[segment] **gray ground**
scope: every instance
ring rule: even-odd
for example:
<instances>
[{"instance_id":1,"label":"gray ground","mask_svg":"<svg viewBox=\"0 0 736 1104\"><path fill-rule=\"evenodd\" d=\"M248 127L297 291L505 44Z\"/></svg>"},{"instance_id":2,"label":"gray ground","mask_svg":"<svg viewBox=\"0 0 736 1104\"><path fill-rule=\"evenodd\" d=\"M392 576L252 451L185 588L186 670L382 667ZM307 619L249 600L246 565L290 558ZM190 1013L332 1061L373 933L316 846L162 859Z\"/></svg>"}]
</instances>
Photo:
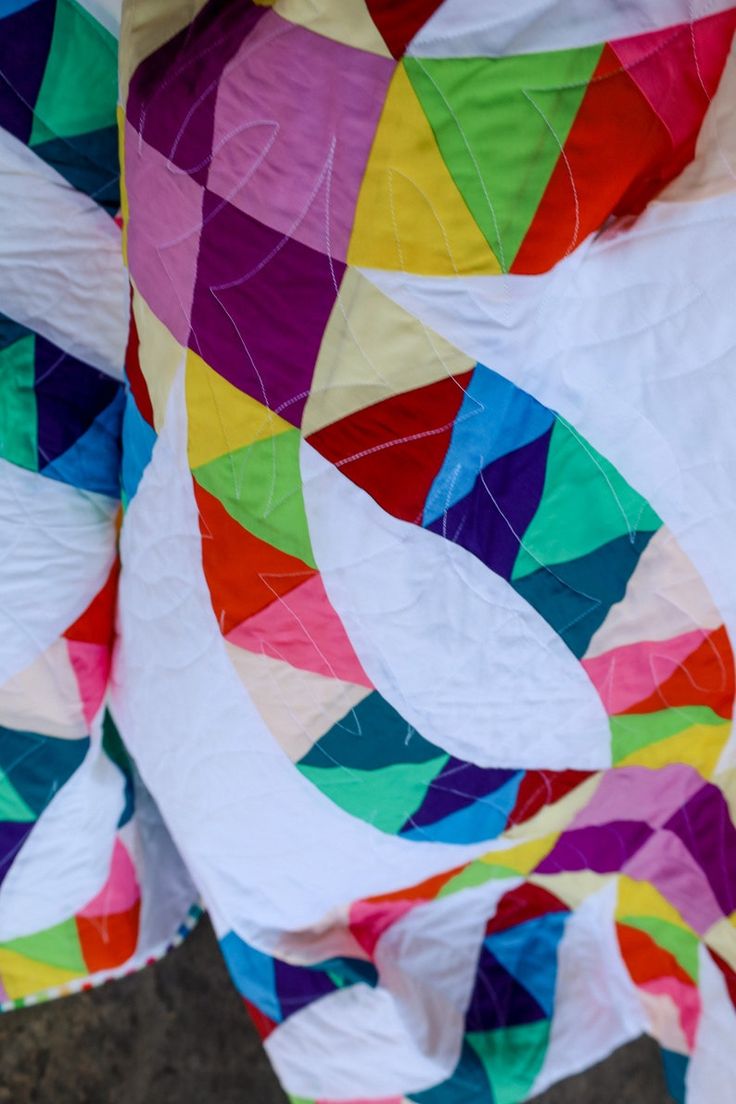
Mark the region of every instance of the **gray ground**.
<instances>
[{"instance_id":1,"label":"gray ground","mask_svg":"<svg viewBox=\"0 0 736 1104\"><path fill-rule=\"evenodd\" d=\"M153 968L92 992L0 1017L0 1104L284 1104L285 1098L276 1084L256 1035L227 976L209 925L203 922L186 943ZM644 1039L621 1050L594 1070L560 1085L538 1099L536 1104L669 1104L656 1047Z\"/></svg>"}]
</instances>

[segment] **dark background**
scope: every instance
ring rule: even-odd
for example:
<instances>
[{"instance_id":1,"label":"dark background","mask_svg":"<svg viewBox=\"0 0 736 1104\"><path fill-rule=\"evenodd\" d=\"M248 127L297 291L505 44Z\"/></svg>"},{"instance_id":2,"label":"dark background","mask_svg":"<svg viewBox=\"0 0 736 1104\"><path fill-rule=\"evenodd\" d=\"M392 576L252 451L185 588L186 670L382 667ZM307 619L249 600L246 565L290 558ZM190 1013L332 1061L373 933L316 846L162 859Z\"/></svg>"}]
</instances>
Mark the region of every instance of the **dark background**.
<instances>
[{"instance_id":1,"label":"dark background","mask_svg":"<svg viewBox=\"0 0 736 1104\"><path fill-rule=\"evenodd\" d=\"M135 975L82 994L0 1016L0 1104L285 1104L286 1098L277 1085L253 1028L227 975L209 924L205 919L181 947L171 952L163 961ZM536 1098L537 1104L668 1104L657 1047L644 1038L620 1050L606 1062Z\"/></svg>"}]
</instances>

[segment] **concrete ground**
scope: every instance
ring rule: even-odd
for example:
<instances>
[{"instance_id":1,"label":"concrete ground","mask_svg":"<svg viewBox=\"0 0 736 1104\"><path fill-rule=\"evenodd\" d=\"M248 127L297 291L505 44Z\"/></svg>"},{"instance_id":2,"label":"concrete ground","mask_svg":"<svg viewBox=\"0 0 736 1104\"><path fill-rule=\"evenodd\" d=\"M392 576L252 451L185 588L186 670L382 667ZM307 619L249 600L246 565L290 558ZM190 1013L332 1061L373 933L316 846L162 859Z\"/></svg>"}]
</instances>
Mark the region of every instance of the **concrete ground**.
<instances>
[{"instance_id":1,"label":"concrete ground","mask_svg":"<svg viewBox=\"0 0 736 1104\"><path fill-rule=\"evenodd\" d=\"M284 1104L285 1098L275 1081L257 1037L226 974L210 925L203 922L184 944L156 966L101 989L0 1017L0 1104ZM669 1104L656 1047L645 1039L625 1047L592 1071L561 1084L537 1099L536 1104Z\"/></svg>"}]
</instances>

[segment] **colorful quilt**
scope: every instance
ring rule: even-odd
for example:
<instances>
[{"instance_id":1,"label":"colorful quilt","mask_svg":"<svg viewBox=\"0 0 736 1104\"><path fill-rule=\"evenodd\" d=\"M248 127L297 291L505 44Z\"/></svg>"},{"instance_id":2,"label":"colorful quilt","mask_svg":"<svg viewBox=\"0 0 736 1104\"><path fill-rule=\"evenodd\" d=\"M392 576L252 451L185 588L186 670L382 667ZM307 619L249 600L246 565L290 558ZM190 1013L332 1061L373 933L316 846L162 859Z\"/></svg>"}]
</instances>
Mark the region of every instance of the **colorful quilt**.
<instances>
[{"instance_id":1,"label":"colorful quilt","mask_svg":"<svg viewBox=\"0 0 736 1104\"><path fill-rule=\"evenodd\" d=\"M670 1094L680 1104L731 1100L736 1076L736 742L731 727L734 698L736 487L736 262L736 9L726 0L516 0L188 0L30 0L0 0L0 992L4 1010L88 986L137 968L181 940L207 906L227 964L292 1104L519 1104L645 1032L660 1043Z\"/></svg>"}]
</instances>

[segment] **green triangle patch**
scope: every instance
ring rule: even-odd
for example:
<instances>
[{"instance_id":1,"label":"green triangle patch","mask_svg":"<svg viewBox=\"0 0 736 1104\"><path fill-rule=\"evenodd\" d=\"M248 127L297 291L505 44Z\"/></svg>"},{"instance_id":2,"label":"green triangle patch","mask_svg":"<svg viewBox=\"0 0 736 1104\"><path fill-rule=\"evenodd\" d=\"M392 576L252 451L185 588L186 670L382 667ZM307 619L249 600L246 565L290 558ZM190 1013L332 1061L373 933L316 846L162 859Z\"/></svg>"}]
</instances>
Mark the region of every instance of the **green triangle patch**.
<instances>
[{"instance_id":1,"label":"green triangle patch","mask_svg":"<svg viewBox=\"0 0 736 1104\"><path fill-rule=\"evenodd\" d=\"M703 725L718 727L728 726L729 722L720 717L710 707L700 706L683 706L644 714L626 714L610 717L610 723L612 738L612 756L614 764L647 746L669 738L692 726Z\"/></svg>"},{"instance_id":2,"label":"green triangle patch","mask_svg":"<svg viewBox=\"0 0 736 1104\"><path fill-rule=\"evenodd\" d=\"M58 138L69 137L115 125L117 97L117 45L113 36L94 20L84 8L73 0L57 0L53 35L43 80L36 102L30 145L34 146Z\"/></svg>"},{"instance_id":3,"label":"green triangle patch","mask_svg":"<svg viewBox=\"0 0 736 1104\"><path fill-rule=\"evenodd\" d=\"M642 497L627 483L610 462L594 449L563 419L558 416L550 442L544 488L539 506L526 531L513 569L512 580L517 580L545 566L560 564L585 556L616 538L625 537L634 543L636 533L651 533L660 528L662 521Z\"/></svg>"},{"instance_id":4,"label":"green triangle patch","mask_svg":"<svg viewBox=\"0 0 736 1104\"><path fill-rule=\"evenodd\" d=\"M478 861L474 861L458 874L443 885L437 894L438 898L451 895L462 890L484 884L490 880L510 878L518 878L520 872L510 867Z\"/></svg>"},{"instance_id":5,"label":"green triangle patch","mask_svg":"<svg viewBox=\"0 0 736 1104\"><path fill-rule=\"evenodd\" d=\"M13 786L5 774L0 774L0 822L29 823L35 821L36 815Z\"/></svg>"},{"instance_id":6,"label":"green triangle patch","mask_svg":"<svg viewBox=\"0 0 736 1104\"><path fill-rule=\"evenodd\" d=\"M493 1089L495 1104L517 1104L526 1099L543 1063L549 1041L550 1023L547 1019L527 1024L517 1025L486 1032L469 1032L465 1038L478 1056L484 1067Z\"/></svg>"},{"instance_id":7,"label":"green triangle patch","mask_svg":"<svg viewBox=\"0 0 736 1104\"><path fill-rule=\"evenodd\" d=\"M602 45L501 58L404 59L406 71L434 132L440 151L458 188L504 271L508 271L531 223L562 150L602 50Z\"/></svg>"},{"instance_id":8,"label":"green triangle patch","mask_svg":"<svg viewBox=\"0 0 736 1104\"><path fill-rule=\"evenodd\" d=\"M440 758L420 763L401 763L372 770L357 770L340 766L321 768L301 763L297 764L299 772L342 809L387 833L395 834L420 807L426 795L427 789L447 761L448 755Z\"/></svg>"},{"instance_id":9,"label":"green triangle patch","mask_svg":"<svg viewBox=\"0 0 736 1104\"><path fill-rule=\"evenodd\" d=\"M312 567L316 566L310 539L302 492L299 453L301 437L299 430L293 429L254 442L196 468L193 472L199 485L219 500L228 513L247 530L266 542Z\"/></svg>"},{"instance_id":10,"label":"green triangle patch","mask_svg":"<svg viewBox=\"0 0 736 1104\"><path fill-rule=\"evenodd\" d=\"M32 334L28 334L0 348L0 457L31 471L38 471L37 448L37 413L35 393L35 339Z\"/></svg>"},{"instance_id":11,"label":"green triangle patch","mask_svg":"<svg viewBox=\"0 0 736 1104\"><path fill-rule=\"evenodd\" d=\"M619 916L620 922L644 932L651 936L656 944L671 954L689 977L697 981L699 974L699 962L698 951L700 940L690 931L656 916Z\"/></svg>"},{"instance_id":12,"label":"green triangle patch","mask_svg":"<svg viewBox=\"0 0 736 1104\"><path fill-rule=\"evenodd\" d=\"M35 934L18 938L2 944L2 949L11 951L47 965L81 974L87 974L87 968L83 959L75 920L71 918L55 926Z\"/></svg>"}]
</instances>

